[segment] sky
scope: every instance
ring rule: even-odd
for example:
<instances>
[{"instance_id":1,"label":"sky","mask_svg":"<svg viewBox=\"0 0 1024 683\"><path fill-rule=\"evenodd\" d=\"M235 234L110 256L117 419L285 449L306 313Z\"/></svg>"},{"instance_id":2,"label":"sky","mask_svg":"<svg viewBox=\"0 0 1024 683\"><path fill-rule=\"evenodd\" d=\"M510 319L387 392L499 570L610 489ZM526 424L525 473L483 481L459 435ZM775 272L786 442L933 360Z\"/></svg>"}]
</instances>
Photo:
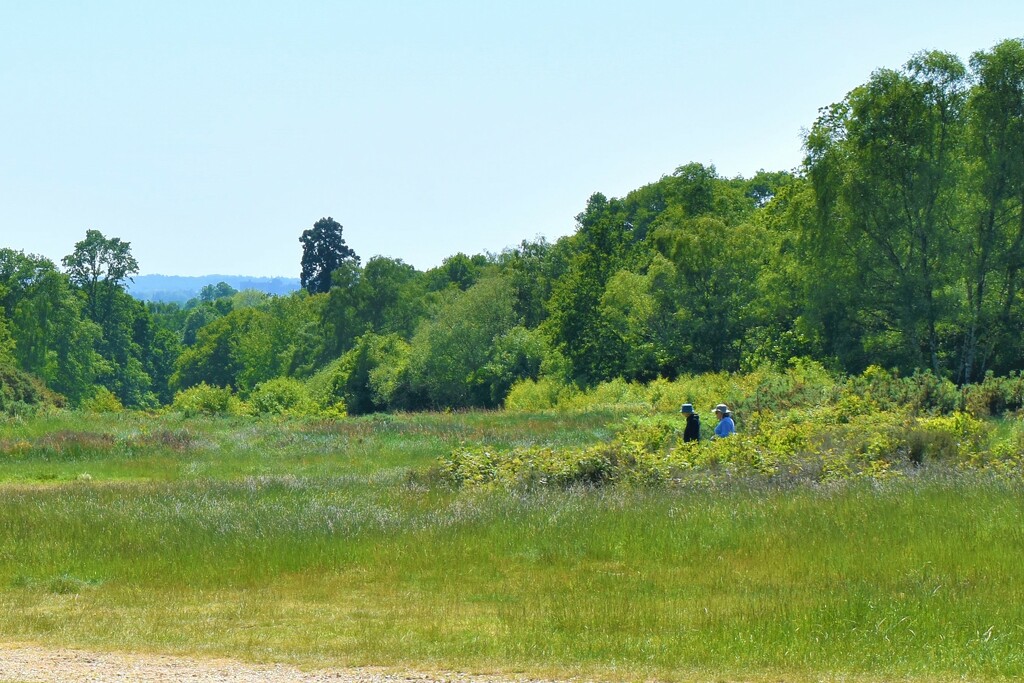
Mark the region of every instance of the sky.
<instances>
[{"instance_id":1,"label":"sky","mask_svg":"<svg viewBox=\"0 0 1024 683\"><path fill-rule=\"evenodd\" d=\"M299 276L302 232L327 215L342 223L344 240L363 260L386 255L424 270L457 253L493 253L542 236L552 242L575 231L575 218L595 191L618 198L691 162L712 164L723 177L800 167L803 131L814 123L819 108L837 102L879 68L900 68L916 51L938 49L968 57L1005 39L1024 37L1024 4L1020 0L811 2L604 1L370 0L363 2L167 0L0 2L0 245L60 261L91 228L129 242L142 274Z\"/></svg>"}]
</instances>

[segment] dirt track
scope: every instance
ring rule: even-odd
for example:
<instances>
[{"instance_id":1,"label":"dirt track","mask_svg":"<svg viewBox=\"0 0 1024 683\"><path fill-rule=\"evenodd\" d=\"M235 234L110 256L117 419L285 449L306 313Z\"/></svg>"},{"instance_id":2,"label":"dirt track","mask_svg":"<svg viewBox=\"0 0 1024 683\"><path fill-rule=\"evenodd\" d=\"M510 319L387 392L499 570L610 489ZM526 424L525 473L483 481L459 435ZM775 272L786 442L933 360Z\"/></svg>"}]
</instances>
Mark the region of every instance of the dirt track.
<instances>
[{"instance_id":1,"label":"dirt track","mask_svg":"<svg viewBox=\"0 0 1024 683\"><path fill-rule=\"evenodd\" d=\"M521 683L528 681L543 683L536 679L477 675L446 672L416 673L398 673L372 669L337 669L309 672L282 665L256 665L230 660L205 660L170 656L103 653L12 644L0 644L0 683L80 683L136 683L402 683Z\"/></svg>"}]
</instances>

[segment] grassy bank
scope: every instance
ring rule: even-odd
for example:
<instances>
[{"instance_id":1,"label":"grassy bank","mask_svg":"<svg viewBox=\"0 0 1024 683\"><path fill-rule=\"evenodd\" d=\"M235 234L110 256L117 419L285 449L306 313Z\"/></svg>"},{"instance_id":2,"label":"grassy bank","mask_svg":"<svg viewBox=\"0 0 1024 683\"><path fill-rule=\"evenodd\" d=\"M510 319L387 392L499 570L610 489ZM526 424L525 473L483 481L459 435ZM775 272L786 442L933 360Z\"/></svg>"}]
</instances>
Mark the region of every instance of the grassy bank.
<instances>
[{"instance_id":1,"label":"grassy bank","mask_svg":"<svg viewBox=\"0 0 1024 683\"><path fill-rule=\"evenodd\" d=\"M93 423L8 423L1 434L4 444L32 443L31 449L4 455L0 509L0 634L6 639L92 647L228 655L315 665L338 663L575 673L612 678L808 680L842 676L879 680L1014 679L1024 675L1024 496L1019 485L977 473L932 469L890 480L787 487L754 480L675 490L615 487L598 490L476 491L430 487L407 475L460 443L585 445L605 437L610 416L545 417L471 414L403 417L332 424L115 418ZM140 446L142 431L190 434L185 449L166 438ZM45 441L63 432L65 441L83 441L78 452ZM106 434L105 444L86 446L84 434ZM55 476L32 480L36 467Z\"/></svg>"}]
</instances>

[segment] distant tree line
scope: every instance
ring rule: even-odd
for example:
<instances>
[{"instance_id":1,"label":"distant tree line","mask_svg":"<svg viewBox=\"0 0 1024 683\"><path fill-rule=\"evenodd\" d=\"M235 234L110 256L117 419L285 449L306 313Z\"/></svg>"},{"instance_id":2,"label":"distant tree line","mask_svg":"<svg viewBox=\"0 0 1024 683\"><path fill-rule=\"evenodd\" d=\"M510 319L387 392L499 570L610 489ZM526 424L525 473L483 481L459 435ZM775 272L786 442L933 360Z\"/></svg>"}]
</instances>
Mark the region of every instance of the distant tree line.
<instances>
[{"instance_id":1,"label":"distant tree line","mask_svg":"<svg viewBox=\"0 0 1024 683\"><path fill-rule=\"evenodd\" d=\"M90 229L61 264L10 249L0 249L0 363L35 376L74 405L105 391L127 407L154 407L170 402L178 391L205 384L248 396L262 384L282 377L312 383L342 401L349 412L500 406L514 383L543 376L586 387L615 378L641 382L709 371L738 371L810 357L841 373L858 373L874 363L907 374L923 369L963 384L1022 368L1024 357L1024 40L1013 39L974 54L968 62L939 51L917 54L901 69L879 69L840 102L824 107L805 135L806 160L796 172L759 172L750 179L721 177L713 166L691 163L618 199L594 193L576 219L576 232L553 243L537 238L497 254L453 255L437 267L422 272L398 259L376 256L364 262L344 243L341 224L327 217L302 233L301 291L283 297L213 285L185 304L141 303L125 293L124 282L139 270L128 244Z\"/></svg>"}]
</instances>

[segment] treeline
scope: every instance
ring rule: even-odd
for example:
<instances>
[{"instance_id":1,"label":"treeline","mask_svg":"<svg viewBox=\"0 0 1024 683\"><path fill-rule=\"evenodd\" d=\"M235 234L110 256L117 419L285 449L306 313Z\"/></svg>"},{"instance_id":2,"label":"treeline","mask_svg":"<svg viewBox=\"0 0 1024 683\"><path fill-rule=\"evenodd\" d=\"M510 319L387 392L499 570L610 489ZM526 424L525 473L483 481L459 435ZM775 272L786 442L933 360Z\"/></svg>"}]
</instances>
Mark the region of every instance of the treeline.
<instances>
[{"instance_id":1,"label":"treeline","mask_svg":"<svg viewBox=\"0 0 1024 683\"><path fill-rule=\"evenodd\" d=\"M962 384L1020 369L1024 355L1024 43L1015 38L974 54L967 64L947 52L921 52L900 69L880 69L840 102L824 107L805 136L805 164L795 172L760 172L750 179L721 177L714 167L692 162L620 199L594 194L578 216L576 233L552 243L538 238L496 254L454 255L425 273L397 259L376 256L363 263L341 238L341 225L325 218L303 233L303 292L277 297L217 285L186 304L144 304L125 294L124 283L138 268L126 243L91 230L59 267L45 258L0 249L0 362L35 376L74 405L98 401L142 408L166 404L193 387L224 388L244 399L270 393L285 403L305 400L354 412L501 406L513 384L529 379L582 388L617 378L639 382L703 373L784 366L794 358L812 359L839 373L857 374L874 364L908 375L921 369Z\"/></svg>"}]
</instances>

